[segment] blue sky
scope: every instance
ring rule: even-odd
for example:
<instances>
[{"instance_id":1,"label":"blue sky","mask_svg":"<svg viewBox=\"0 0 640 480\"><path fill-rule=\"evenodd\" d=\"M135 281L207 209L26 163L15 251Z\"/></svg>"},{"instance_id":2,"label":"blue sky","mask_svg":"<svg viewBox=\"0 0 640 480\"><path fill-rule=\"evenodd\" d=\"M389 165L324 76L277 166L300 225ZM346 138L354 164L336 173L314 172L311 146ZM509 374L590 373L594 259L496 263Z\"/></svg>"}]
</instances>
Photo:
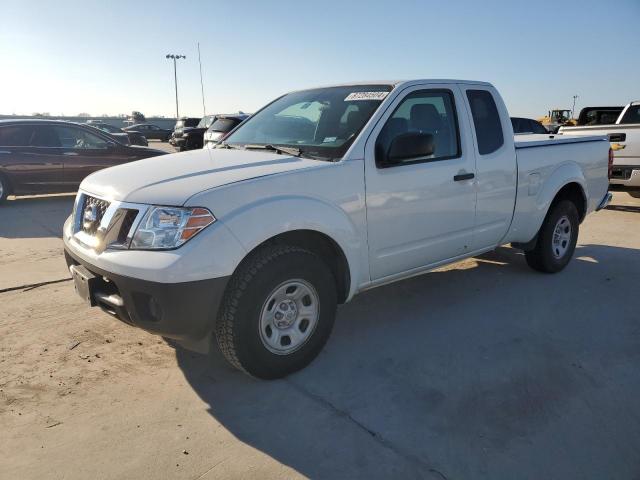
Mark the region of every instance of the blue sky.
<instances>
[{"instance_id":1,"label":"blue sky","mask_svg":"<svg viewBox=\"0 0 640 480\"><path fill-rule=\"evenodd\" d=\"M32 112L114 114L139 110L146 114L175 115L172 63L165 58L165 53L182 53L188 57L179 63L178 78L181 115L202 115L196 43L201 45L207 112L253 111L278 95L296 89L341 82L375 79L460 78L490 81L501 91L512 115L538 117L552 107L570 108L573 94L580 95L576 106L621 104L640 99L640 0L592 1L348 1L134 1L0 0L0 57L3 63L0 84L0 113L28 114Z\"/></svg>"}]
</instances>

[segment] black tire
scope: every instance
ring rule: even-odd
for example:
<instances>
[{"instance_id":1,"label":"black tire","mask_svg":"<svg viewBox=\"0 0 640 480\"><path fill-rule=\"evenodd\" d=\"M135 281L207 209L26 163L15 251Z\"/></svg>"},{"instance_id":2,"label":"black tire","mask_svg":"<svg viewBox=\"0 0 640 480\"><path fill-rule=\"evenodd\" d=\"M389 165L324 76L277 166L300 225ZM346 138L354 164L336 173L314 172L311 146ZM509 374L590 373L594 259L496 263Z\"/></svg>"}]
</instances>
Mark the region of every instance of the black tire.
<instances>
[{"instance_id":1,"label":"black tire","mask_svg":"<svg viewBox=\"0 0 640 480\"><path fill-rule=\"evenodd\" d=\"M634 198L640 198L640 190L635 190L633 191L628 191L629 195L633 197Z\"/></svg>"},{"instance_id":2,"label":"black tire","mask_svg":"<svg viewBox=\"0 0 640 480\"><path fill-rule=\"evenodd\" d=\"M10 189L9 185L7 181L3 176L4 175L0 174L0 203L3 203L6 199L9 194L9 189Z\"/></svg>"},{"instance_id":3,"label":"black tire","mask_svg":"<svg viewBox=\"0 0 640 480\"><path fill-rule=\"evenodd\" d=\"M540 229L535 246L532 250L525 252L525 257L528 265L535 270L546 273L555 273L564 269L571 259L573 255L577 241L579 230L579 216L578 211L574 203L568 200L562 200L552 205ZM567 219L570 226L569 238L566 242L566 245L561 242L560 245L554 245L554 232L558 224L563 218ZM559 257L558 254L564 247L564 250Z\"/></svg>"},{"instance_id":4,"label":"black tire","mask_svg":"<svg viewBox=\"0 0 640 480\"><path fill-rule=\"evenodd\" d=\"M244 261L230 280L216 323L215 335L220 349L228 361L235 367L252 376L263 379L272 379L281 378L305 367L317 356L327 341L333 327L336 311L337 297L334 278L329 268L317 255L300 247L284 245L272 245L261 249ZM298 349L287 354L275 354L266 347L261 336L261 313L274 289L292 279L299 279L305 281L315 289L319 302L319 312L315 326L306 340Z\"/></svg>"}]
</instances>

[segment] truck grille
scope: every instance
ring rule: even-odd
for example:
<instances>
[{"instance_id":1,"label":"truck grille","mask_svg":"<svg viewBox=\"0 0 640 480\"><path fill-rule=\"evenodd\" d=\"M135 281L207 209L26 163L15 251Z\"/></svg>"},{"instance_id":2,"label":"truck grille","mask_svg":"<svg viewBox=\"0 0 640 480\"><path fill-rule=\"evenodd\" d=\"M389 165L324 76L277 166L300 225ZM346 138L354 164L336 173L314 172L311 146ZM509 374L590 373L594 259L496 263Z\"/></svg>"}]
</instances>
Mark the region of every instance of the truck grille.
<instances>
[{"instance_id":1,"label":"truck grille","mask_svg":"<svg viewBox=\"0 0 640 480\"><path fill-rule=\"evenodd\" d=\"M119 229L117 240L117 244L123 245L127 242L128 236L138 214L138 210L132 209L126 209L126 212Z\"/></svg>"},{"instance_id":2,"label":"truck grille","mask_svg":"<svg viewBox=\"0 0 640 480\"><path fill-rule=\"evenodd\" d=\"M85 195L78 212L80 216L80 225L82 230L89 235L95 235L95 234L110 203L107 201L103 200L87 195Z\"/></svg>"},{"instance_id":3,"label":"truck grille","mask_svg":"<svg viewBox=\"0 0 640 480\"><path fill-rule=\"evenodd\" d=\"M78 197L74 214L74 236L79 242L100 252L107 248L128 248L131 234L136 227L136 223L142 210L135 208L139 205L115 201L111 202L81 192Z\"/></svg>"}]
</instances>

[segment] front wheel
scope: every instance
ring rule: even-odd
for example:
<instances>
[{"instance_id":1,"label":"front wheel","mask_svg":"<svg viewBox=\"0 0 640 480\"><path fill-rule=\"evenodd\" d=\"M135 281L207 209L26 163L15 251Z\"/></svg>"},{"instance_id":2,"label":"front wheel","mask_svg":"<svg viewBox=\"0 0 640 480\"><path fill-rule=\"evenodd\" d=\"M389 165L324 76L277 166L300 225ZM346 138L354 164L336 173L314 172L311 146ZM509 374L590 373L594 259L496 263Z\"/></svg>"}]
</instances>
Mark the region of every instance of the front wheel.
<instances>
[{"instance_id":1,"label":"front wheel","mask_svg":"<svg viewBox=\"0 0 640 480\"><path fill-rule=\"evenodd\" d=\"M524 253L528 265L535 270L547 273L555 273L565 268L573 256L579 231L579 217L577 209L574 203L568 200L561 200L550 209L539 232L535 247L531 250Z\"/></svg>"},{"instance_id":2,"label":"front wheel","mask_svg":"<svg viewBox=\"0 0 640 480\"><path fill-rule=\"evenodd\" d=\"M224 356L235 367L253 376L264 379L280 378L303 368L317 356L326 342L332 330L336 311L337 297L334 278L329 268L317 255L300 247L285 245L273 245L259 250L243 263L230 281L216 324L216 339Z\"/></svg>"}]
</instances>

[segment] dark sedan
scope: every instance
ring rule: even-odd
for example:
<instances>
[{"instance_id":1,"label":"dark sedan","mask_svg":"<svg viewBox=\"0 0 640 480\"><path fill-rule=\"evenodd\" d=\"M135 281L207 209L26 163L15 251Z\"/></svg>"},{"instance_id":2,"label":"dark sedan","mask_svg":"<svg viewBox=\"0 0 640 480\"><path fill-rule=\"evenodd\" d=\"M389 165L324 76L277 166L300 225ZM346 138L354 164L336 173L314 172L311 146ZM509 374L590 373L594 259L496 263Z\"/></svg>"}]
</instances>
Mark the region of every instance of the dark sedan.
<instances>
[{"instance_id":1,"label":"dark sedan","mask_svg":"<svg viewBox=\"0 0 640 480\"><path fill-rule=\"evenodd\" d=\"M109 124L101 122L93 122L91 123L87 122L88 125L108 133L121 143L131 145L148 146L147 140L140 132L132 130L127 131Z\"/></svg>"},{"instance_id":2,"label":"dark sedan","mask_svg":"<svg viewBox=\"0 0 640 480\"><path fill-rule=\"evenodd\" d=\"M86 176L100 169L141 159L166 154L162 150L121 144L112 137L92 127L75 123L50 120L0 120L0 203L10 194L19 195L70 192L75 191Z\"/></svg>"},{"instance_id":3,"label":"dark sedan","mask_svg":"<svg viewBox=\"0 0 640 480\"><path fill-rule=\"evenodd\" d=\"M135 131L140 133L148 140L152 139L164 141L168 141L172 134L172 130L162 128L152 124L148 124L139 124L133 125L123 128L124 132Z\"/></svg>"}]
</instances>

